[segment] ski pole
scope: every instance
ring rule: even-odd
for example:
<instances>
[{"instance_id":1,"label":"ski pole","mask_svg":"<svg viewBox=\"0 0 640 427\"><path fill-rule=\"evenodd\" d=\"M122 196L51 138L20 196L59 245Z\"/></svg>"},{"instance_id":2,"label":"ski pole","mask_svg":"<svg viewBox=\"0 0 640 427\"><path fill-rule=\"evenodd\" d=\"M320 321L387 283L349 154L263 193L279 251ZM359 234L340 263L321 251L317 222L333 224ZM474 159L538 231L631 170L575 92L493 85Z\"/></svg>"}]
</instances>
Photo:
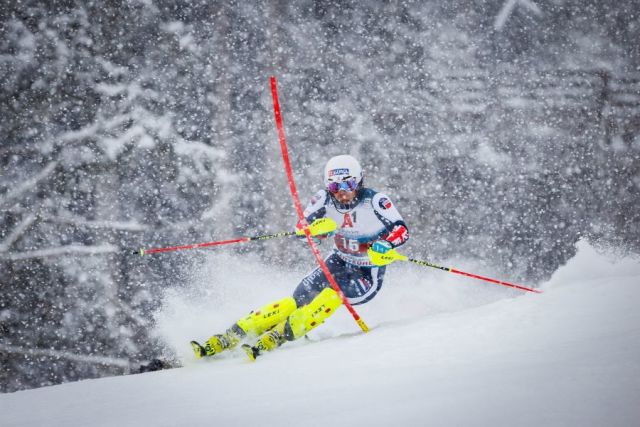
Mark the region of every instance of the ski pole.
<instances>
[{"instance_id":1,"label":"ski pole","mask_svg":"<svg viewBox=\"0 0 640 427\"><path fill-rule=\"evenodd\" d=\"M233 239L201 243L168 247L146 249L141 248L132 252L141 256L148 254L166 252L190 249L203 248L221 245L248 242L253 241L266 240L275 238L293 236L295 235L300 236L304 236L304 232L301 228L300 230L248 237L242 237ZM309 227L312 236L326 235L336 230L337 224L331 218L320 218L312 223Z\"/></svg>"},{"instance_id":2,"label":"ski pole","mask_svg":"<svg viewBox=\"0 0 640 427\"><path fill-rule=\"evenodd\" d=\"M458 274L477 279L496 284L514 288L524 291L536 293L541 293L543 291L515 284L478 275L458 270L454 268L439 266L427 261L414 259L403 255L392 249L383 254L376 252L369 247L368 254L373 264L381 266L389 264L395 261L407 261L422 266L434 268L453 273Z\"/></svg>"},{"instance_id":3,"label":"ski pole","mask_svg":"<svg viewBox=\"0 0 640 427\"><path fill-rule=\"evenodd\" d=\"M291 193L299 220L305 235L315 257L329 283L339 296L343 303L364 333L368 332L368 327L348 301L332 275L313 240L311 231L304 215L295 184L287 147L277 91L277 85L275 76L271 76L270 81L277 130L284 164Z\"/></svg>"}]
</instances>

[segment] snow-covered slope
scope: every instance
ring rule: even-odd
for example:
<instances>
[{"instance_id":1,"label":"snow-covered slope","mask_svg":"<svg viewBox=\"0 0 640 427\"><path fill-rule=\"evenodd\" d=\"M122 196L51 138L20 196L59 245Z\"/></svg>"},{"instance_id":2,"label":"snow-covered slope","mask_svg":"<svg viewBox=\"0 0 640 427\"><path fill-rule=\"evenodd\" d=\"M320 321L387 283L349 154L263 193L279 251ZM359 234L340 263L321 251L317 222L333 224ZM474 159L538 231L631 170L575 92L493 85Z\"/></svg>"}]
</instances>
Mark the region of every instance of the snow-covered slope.
<instances>
[{"instance_id":1,"label":"snow-covered slope","mask_svg":"<svg viewBox=\"0 0 640 427\"><path fill-rule=\"evenodd\" d=\"M310 340L291 343L251 364L241 356L196 362L188 357L187 339L204 337L221 328L255 304L286 294L299 275L265 267L240 270L221 255L212 260L211 268L223 273L227 269L236 269L226 280L237 287L193 287L167 296L165 309L158 317L158 333L183 353L185 368L138 375L83 381L0 396L1 426L118 426L247 425L452 426L640 426L640 311L638 307L640 261L628 259L614 262L581 242L577 256L557 272L540 294L516 294L508 289L438 272L432 274L410 266L392 266L383 293L358 311L373 328L369 334L360 334L344 309L314 333ZM241 285L259 277L280 284L257 289ZM200 279L215 280L205 271ZM217 309L224 300L224 310Z\"/></svg>"}]
</instances>

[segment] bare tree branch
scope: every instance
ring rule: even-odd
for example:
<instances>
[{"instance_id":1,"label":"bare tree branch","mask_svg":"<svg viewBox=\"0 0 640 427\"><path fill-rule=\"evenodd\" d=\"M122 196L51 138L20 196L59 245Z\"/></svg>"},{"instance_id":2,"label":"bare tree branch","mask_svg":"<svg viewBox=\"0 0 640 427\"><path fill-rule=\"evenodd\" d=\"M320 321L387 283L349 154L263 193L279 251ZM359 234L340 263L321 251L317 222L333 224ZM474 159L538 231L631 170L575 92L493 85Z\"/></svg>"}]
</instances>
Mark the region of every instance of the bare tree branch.
<instances>
[{"instance_id":1,"label":"bare tree branch","mask_svg":"<svg viewBox=\"0 0 640 427\"><path fill-rule=\"evenodd\" d=\"M538 16L542 15L541 9L531 0L506 0L503 6L494 21L494 29L501 32L516 6L520 5L528 9Z\"/></svg>"},{"instance_id":2,"label":"bare tree branch","mask_svg":"<svg viewBox=\"0 0 640 427\"><path fill-rule=\"evenodd\" d=\"M25 232L37 218L35 214L30 214L25 218L23 219L5 239L0 245L0 252L4 252L8 250L11 245Z\"/></svg>"},{"instance_id":3,"label":"bare tree branch","mask_svg":"<svg viewBox=\"0 0 640 427\"><path fill-rule=\"evenodd\" d=\"M141 232L149 230L149 226L133 221L120 221L98 220L87 220L81 217L70 215L64 215L62 216L44 216L43 220L54 223L63 224L69 224L91 228L102 228L121 231L137 231Z\"/></svg>"},{"instance_id":4,"label":"bare tree branch","mask_svg":"<svg viewBox=\"0 0 640 427\"><path fill-rule=\"evenodd\" d=\"M52 161L41 171L37 174L19 185L14 189L7 192L3 199L0 200L0 207L5 206L14 199L33 188L41 181L50 175L53 171L57 165L57 161Z\"/></svg>"},{"instance_id":5,"label":"bare tree branch","mask_svg":"<svg viewBox=\"0 0 640 427\"><path fill-rule=\"evenodd\" d=\"M57 247L30 251L9 253L0 255L2 258L14 261L38 258L56 257L71 254L99 255L118 252L119 248L113 245L86 246L80 245L68 245Z\"/></svg>"}]
</instances>

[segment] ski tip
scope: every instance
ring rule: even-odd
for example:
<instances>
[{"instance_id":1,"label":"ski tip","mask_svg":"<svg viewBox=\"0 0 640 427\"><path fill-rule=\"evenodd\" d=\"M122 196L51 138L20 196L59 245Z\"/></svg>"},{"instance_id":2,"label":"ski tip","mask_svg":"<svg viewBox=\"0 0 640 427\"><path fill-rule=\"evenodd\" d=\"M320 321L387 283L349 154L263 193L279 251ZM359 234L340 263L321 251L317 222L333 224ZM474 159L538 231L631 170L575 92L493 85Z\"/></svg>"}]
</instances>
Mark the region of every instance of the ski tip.
<instances>
[{"instance_id":1,"label":"ski tip","mask_svg":"<svg viewBox=\"0 0 640 427\"><path fill-rule=\"evenodd\" d=\"M258 355L258 350L255 348L247 344L243 344L242 347L251 362L255 361Z\"/></svg>"},{"instance_id":2,"label":"ski tip","mask_svg":"<svg viewBox=\"0 0 640 427\"><path fill-rule=\"evenodd\" d=\"M206 355L206 352L204 348L196 341L191 341L190 343L192 347L196 359L200 359Z\"/></svg>"}]
</instances>

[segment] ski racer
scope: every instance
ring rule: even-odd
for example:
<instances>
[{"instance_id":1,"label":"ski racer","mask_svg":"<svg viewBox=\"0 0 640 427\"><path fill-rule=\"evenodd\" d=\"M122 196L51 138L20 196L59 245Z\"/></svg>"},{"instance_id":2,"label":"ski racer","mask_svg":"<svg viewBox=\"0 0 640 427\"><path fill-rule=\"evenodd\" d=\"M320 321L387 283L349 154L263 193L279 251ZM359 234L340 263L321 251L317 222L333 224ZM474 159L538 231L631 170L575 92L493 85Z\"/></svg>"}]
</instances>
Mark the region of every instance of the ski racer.
<instances>
[{"instance_id":1,"label":"ski racer","mask_svg":"<svg viewBox=\"0 0 640 427\"><path fill-rule=\"evenodd\" d=\"M341 155L330 159L324 169L324 188L314 195L303 213L308 223L327 217L335 221L338 227L334 235L334 247L332 253L325 259L326 265L351 305L363 304L372 299L381 288L386 267L373 265L366 252L370 248L379 253L384 253L405 243L409 236L407 227L396 207L386 195L364 187L362 167L353 156ZM252 361L265 351L273 350L285 342L300 338L329 318L342 303L340 296L331 286L321 268L317 267L301 280L292 295L263 306L237 321L223 333L214 335L202 345L195 341L191 342L196 357L211 356L235 347L241 342L258 338L253 345L246 344L242 345Z\"/></svg>"}]
</instances>

